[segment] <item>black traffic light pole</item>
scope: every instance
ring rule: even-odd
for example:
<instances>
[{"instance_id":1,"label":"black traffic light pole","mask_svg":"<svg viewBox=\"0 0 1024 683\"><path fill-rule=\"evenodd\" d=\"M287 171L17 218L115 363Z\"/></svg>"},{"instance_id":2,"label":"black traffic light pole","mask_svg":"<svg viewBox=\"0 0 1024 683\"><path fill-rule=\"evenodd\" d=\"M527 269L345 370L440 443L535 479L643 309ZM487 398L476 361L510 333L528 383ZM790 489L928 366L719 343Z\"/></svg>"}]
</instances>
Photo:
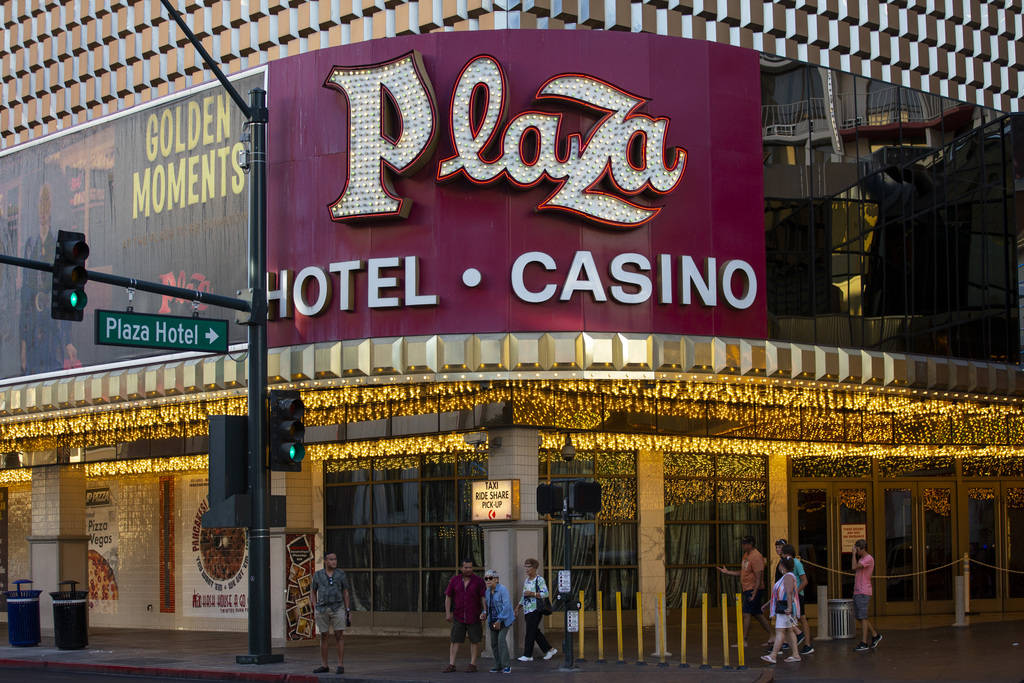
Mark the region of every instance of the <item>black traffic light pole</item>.
<instances>
[{"instance_id":1,"label":"black traffic light pole","mask_svg":"<svg viewBox=\"0 0 1024 683\"><path fill-rule=\"evenodd\" d=\"M236 656L237 663L259 664L283 661L283 655L272 655L270 644L270 583L269 532L267 521L268 470L266 465L267 443L267 408L265 399L267 384L267 347L265 273L266 267L266 127L268 120L265 91L256 87L251 92L248 106L169 1L161 0L162 4L246 117L251 142L248 235L249 246L248 265L248 284L252 301L248 332L249 372L248 377L249 453L249 489L251 505L251 520L249 528L249 601L248 608L249 654Z\"/></svg>"}]
</instances>

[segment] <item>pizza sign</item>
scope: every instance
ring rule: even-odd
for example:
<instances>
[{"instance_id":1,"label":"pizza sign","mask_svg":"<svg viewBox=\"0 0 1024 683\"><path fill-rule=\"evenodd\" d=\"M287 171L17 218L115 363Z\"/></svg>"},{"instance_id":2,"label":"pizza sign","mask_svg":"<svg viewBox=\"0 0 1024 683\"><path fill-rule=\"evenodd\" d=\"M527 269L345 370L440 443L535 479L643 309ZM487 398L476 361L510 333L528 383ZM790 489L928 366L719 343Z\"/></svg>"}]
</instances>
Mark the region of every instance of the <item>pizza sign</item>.
<instances>
[{"instance_id":1,"label":"pizza sign","mask_svg":"<svg viewBox=\"0 0 1024 683\"><path fill-rule=\"evenodd\" d=\"M555 186L550 195L537 206L538 210L563 212L616 228L635 228L653 219L661 208L637 204L628 198L645 193L661 195L671 192L681 181L686 165L686 150L667 145L669 119L638 112L649 101L593 76L576 73L558 74L540 85L534 98L538 104L583 108L599 118L588 132L570 132L563 141L563 113L524 110L506 122L508 79L496 58L482 54L466 63L456 83L446 123L454 155L438 163L435 176L439 182L460 177L480 185L506 180L517 188L529 188L544 182ZM413 51L395 60L370 66L333 68L324 85L342 92L349 104L348 178L339 198L330 207L331 220L340 221L378 217L408 217L412 202L397 195L386 175L389 170L400 175L414 173L426 163L436 146L439 125L433 88L419 52Z\"/></svg>"}]
</instances>

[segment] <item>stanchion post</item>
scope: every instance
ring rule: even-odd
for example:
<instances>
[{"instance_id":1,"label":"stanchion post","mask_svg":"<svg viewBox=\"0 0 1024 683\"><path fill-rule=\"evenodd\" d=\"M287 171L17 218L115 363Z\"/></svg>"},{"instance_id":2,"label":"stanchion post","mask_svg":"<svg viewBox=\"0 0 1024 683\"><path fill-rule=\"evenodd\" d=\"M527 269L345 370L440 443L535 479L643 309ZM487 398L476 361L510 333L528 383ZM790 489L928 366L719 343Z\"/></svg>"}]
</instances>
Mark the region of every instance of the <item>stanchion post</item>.
<instances>
[{"instance_id":1,"label":"stanchion post","mask_svg":"<svg viewBox=\"0 0 1024 683\"><path fill-rule=\"evenodd\" d=\"M737 669L742 670L746 669L745 662L745 644L743 638L742 613L742 597L740 593L735 594L736 600L736 620L737 642L738 655L737 662Z\"/></svg>"},{"instance_id":2,"label":"stanchion post","mask_svg":"<svg viewBox=\"0 0 1024 683\"><path fill-rule=\"evenodd\" d=\"M702 632L702 663L699 669L710 669L708 651L708 607L707 592L702 593L702 620L701 624Z\"/></svg>"},{"instance_id":3,"label":"stanchion post","mask_svg":"<svg viewBox=\"0 0 1024 683\"><path fill-rule=\"evenodd\" d=\"M641 592L636 592L636 615L637 637L637 650L638 654L637 665L641 666L646 664L643 649L643 616Z\"/></svg>"},{"instance_id":4,"label":"stanchion post","mask_svg":"<svg viewBox=\"0 0 1024 683\"><path fill-rule=\"evenodd\" d=\"M963 602L965 615L970 614L970 562L968 553L964 551L963 558L964 595Z\"/></svg>"},{"instance_id":5,"label":"stanchion post","mask_svg":"<svg viewBox=\"0 0 1024 683\"><path fill-rule=\"evenodd\" d=\"M663 603L664 597L659 591L657 603L658 613L657 617L658 621L658 649L660 657L658 667L667 667L668 665L666 660L667 638L665 631L666 625L664 617Z\"/></svg>"},{"instance_id":6,"label":"stanchion post","mask_svg":"<svg viewBox=\"0 0 1024 683\"><path fill-rule=\"evenodd\" d=\"M585 604L584 600L585 596L584 591L580 589L579 594L579 602L580 606L578 614L579 641L578 650L576 661L585 662L585 651L584 647L585 639L585 627L584 618Z\"/></svg>"},{"instance_id":7,"label":"stanchion post","mask_svg":"<svg viewBox=\"0 0 1024 683\"><path fill-rule=\"evenodd\" d=\"M956 620L953 624L954 627L966 627L968 624L966 618L966 612L964 603L965 593L964 595L965 576L956 576L954 579L954 599Z\"/></svg>"},{"instance_id":8,"label":"stanchion post","mask_svg":"<svg viewBox=\"0 0 1024 683\"><path fill-rule=\"evenodd\" d=\"M827 586L819 585L817 588L817 603L818 625L818 632L816 638L817 641L827 641L832 639L829 633L829 624L828 591Z\"/></svg>"},{"instance_id":9,"label":"stanchion post","mask_svg":"<svg viewBox=\"0 0 1024 683\"><path fill-rule=\"evenodd\" d=\"M681 627L680 650L680 668L688 668L687 657L687 627L688 605L688 593L683 591L681 601Z\"/></svg>"},{"instance_id":10,"label":"stanchion post","mask_svg":"<svg viewBox=\"0 0 1024 683\"><path fill-rule=\"evenodd\" d=\"M728 619L728 613L727 594L722 592L721 597L722 633L723 659L723 669L731 669L729 652Z\"/></svg>"},{"instance_id":11,"label":"stanchion post","mask_svg":"<svg viewBox=\"0 0 1024 683\"><path fill-rule=\"evenodd\" d=\"M599 590L597 593L597 602L596 607L597 623L598 663L602 664L606 663L604 656L603 621L603 593Z\"/></svg>"},{"instance_id":12,"label":"stanchion post","mask_svg":"<svg viewBox=\"0 0 1024 683\"><path fill-rule=\"evenodd\" d=\"M616 625L618 664L624 664L623 640L622 625L621 600L621 592L617 591L615 599L616 605Z\"/></svg>"}]
</instances>

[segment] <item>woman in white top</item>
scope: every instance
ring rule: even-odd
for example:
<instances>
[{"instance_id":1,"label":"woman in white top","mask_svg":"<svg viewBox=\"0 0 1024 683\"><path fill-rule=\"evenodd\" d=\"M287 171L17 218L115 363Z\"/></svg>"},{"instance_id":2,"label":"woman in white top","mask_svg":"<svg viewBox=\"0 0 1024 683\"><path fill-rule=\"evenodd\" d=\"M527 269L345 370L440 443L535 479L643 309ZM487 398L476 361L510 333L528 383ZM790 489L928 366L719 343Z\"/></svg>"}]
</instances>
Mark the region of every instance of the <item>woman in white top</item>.
<instances>
[{"instance_id":1,"label":"woman in white top","mask_svg":"<svg viewBox=\"0 0 1024 683\"><path fill-rule=\"evenodd\" d=\"M524 561L526 576L524 582L522 596L516 607L516 613L523 611L526 625L525 641L523 655L519 657L519 661L529 661L533 659L534 643L545 652L543 659L547 660L557 654L557 650L551 646L540 629L540 622L543 616L538 609L538 598L549 598L548 588L543 577L538 575L537 571L539 564L535 558L529 558Z\"/></svg>"},{"instance_id":2,"label":"woman in white top","mask_svg":"<svg viewBox=\"0 0 1024 683\"><path fill-rule=\"evenodd\" d=\"M791 557L783 556L780 560L780 564L786 572L774 585L771 593L770 610L770 616L775 617L776 623L776 635L771 653L760 657L764 661L775 664L784 639L789 643L792 655L786 658L785 662L798 662L802 660L798 653L795 629L800 615L800 608L798 582L794 572L794 563Z\"/></svg>"}]
</instances>

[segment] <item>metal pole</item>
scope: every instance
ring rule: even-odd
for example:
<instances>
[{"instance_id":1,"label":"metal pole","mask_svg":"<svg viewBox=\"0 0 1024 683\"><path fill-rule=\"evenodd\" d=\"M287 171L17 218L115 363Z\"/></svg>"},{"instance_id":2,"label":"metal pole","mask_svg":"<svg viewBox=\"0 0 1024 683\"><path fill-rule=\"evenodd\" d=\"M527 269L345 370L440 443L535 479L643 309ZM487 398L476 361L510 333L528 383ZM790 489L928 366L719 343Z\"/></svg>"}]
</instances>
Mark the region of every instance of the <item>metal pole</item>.
<instances>
[{"instance_id":1,"label":"metal pole","mask_svg":"<svg viewBox=\"0 0 1024 683\"><path fill-rule=\"evenodd\" d=\"M564 568L571 578L572 521L569 506L569 494L568 489L563 497L564 549ZM573 640L569 627L569 611L571 607L570 600L572 593L570 584L570 589L563 597L565 604L563 649L564 647L564 665L567 670L573 669L574 665Z\"/></svg>"},{"instance_id":2,"label":"metal pole","mask_svg":"<svg viewBox=\"0 0 1024 683\"><path fill-rule=\"evenodd\" d=\"M249 246L248 284L253 296L248 338L249 353L248 400L249 430L249 471L251 511L251 525L249 529L249 654L236 657L238 663L265 663L283 660L283 655L272 655L270 643L270 575L269 533L267 522L268 469L266 465L267 449L266 423L267 347L265 274L266 270L266 129L267 120L266 91L256 88L249 92L252 117L249 122L252 156L250 169Z\"/></svg>"}]
</instances>

